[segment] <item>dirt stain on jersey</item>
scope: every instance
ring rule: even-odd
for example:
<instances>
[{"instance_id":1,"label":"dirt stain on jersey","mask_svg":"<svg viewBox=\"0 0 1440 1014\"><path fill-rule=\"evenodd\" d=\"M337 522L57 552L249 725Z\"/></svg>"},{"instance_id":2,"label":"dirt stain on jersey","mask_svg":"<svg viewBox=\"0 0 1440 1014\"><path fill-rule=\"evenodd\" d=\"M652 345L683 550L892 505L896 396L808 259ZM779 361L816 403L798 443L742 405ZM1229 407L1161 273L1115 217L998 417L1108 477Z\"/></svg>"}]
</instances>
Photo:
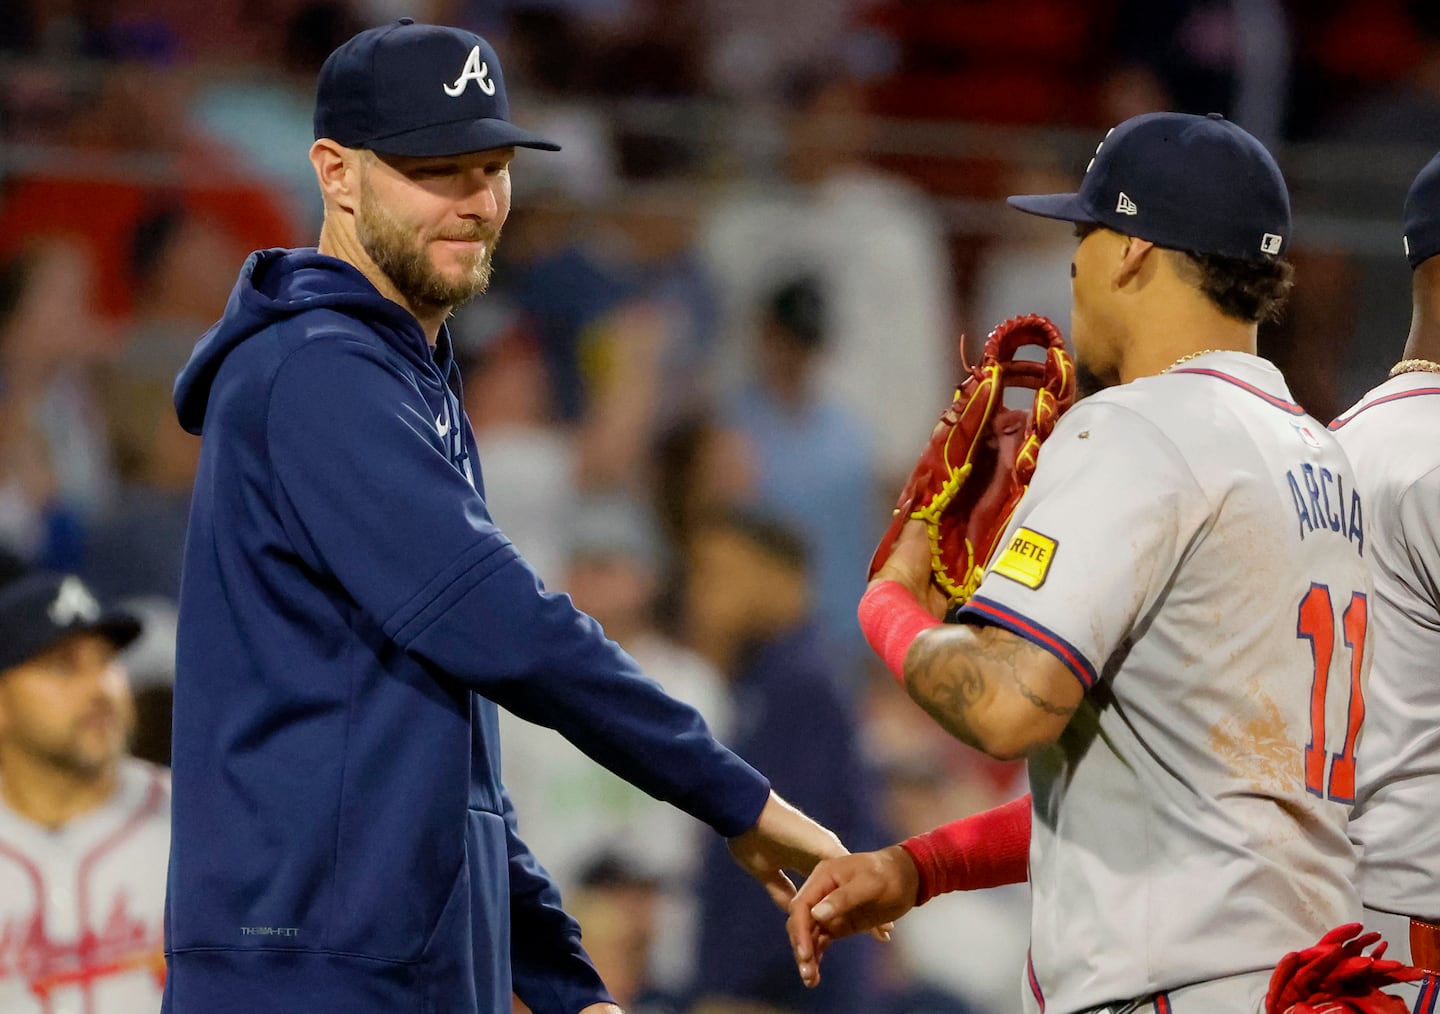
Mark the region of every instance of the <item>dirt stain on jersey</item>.
<instances>
[{"instance_id":1,"label":"dirt stain on jersey","mask_svg":"<svg viewBox=\"0 0 1440 1014\"><path fill-rule=\"evenodd\" d=\"M1252 683L1246 700L1247 708L1241 713L1228 715L1211 728L1209 743L1216 757L1223 761L1235 776L1251 784L1260 792L1286 794L1301 791L1301 762L1299 746L1290 732L1289 724L1276 702Z\"/></svg>"}]
</instances>

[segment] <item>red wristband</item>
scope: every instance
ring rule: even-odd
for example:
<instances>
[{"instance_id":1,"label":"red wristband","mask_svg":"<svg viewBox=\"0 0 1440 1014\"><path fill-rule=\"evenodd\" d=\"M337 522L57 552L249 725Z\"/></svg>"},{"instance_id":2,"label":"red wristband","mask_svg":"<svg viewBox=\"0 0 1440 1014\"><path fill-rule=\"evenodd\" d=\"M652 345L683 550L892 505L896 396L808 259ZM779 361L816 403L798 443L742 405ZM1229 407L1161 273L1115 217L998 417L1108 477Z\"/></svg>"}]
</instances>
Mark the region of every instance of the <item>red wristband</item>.
<instances>
[{"instance_id":1,"label":"red wristband","mask_svg":"<svg viewBox=\"0 0 1440 1014\"><path fill-rule=\"evenodd\" d=\"M899 583L891 579L871 584L862 597L857 612L860 627L870 645L900 683L904 685L904 662L913 641L922 631L941 624Z\"/></svg>"},{"instance_id":2,"label":"red wristband","mask_svg":"<svg viewBox=\"0 0 1440 1014\"><path fill-rule=\"evenodd\" d=\"M953 891L979 889L1023 882L1027 880L1032 808L1032 797L1028 794L1009 803L950 823L900 843L915 863L919 877L916 905L922 904L937 895Z\"/></svg>"}]
</instances>

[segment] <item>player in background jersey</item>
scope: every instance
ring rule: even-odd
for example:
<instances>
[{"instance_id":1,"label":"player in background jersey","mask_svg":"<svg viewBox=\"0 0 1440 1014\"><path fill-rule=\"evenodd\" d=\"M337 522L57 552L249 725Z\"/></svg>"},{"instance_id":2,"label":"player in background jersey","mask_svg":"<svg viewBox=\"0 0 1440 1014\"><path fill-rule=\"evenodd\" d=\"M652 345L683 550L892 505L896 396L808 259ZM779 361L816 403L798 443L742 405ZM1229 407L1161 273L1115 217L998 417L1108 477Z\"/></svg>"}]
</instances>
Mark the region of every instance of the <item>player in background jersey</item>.
<instances>
[{"instance_id":1,"label":"player in background jersey","mask_svg":"<svg viewBox=\"0 0 1440 1014\"><path fill-rule=\"evenodd\" d=\"M1402 359L1385 380L1329 426L1357 466L1357 487L1367 508L1367 555L1376 587L1371 616L1374 663L1366 704L1365 732L1359 744L1357 797L1350 832L1361 852L1359 883L1368 925L1385 933L1394 956L1428 970L1426 980L1393 990L1409 1000L1416 1014L1435 1014L1440 1002L1440 255L1440 158L1438 154L1418 175L1407 196L1404 213L1405 250L1413 272L1413 317Z\"/></svg>"},{"instance_id":2,"label":"player in background jersey","mask_svg":"<svg viewBox=\"0 0 1440 1014\"><path fill-rule=\"evenodd\" d=\"M139 621L122 612L105 612L77 577L20 570L10 565L0 577L0 1011L13 1014L152 1014L159 1009L164 981L163 911L170 830L169 774L125 754L135 717L126 673L116 654L140 634Z\"/></svg>"},{"instance_id":3,"label":"player in background jersey","mask_svg":"<svg viewBox=\"0 0 1440 1014\"><path fill-rule=\"evenodd\" d=\"M1255 1014L1279 959L1361 915L1347 826L1366 665L1365 511L1342 448L1291 397L1276 367L1255 355L1258 322L1277 313L1289 291L1290 269L1280 257L1290 231L1288 192L1273 158L1251 135L1221 118L1164 113L1133 117L1106 135L1076 194L1010 198L1023 211L1074 222L1080 239L1073 261L1073 337L1079 369L1100 389L1068 412L1043 447L1033 481L986 576L956 625L937 625L924 609L931 570L923 531L911 524L860 604L861 627L916 701L954 736L997 757L1028 756L1033 796L884 850L821 863L791 906L790 932L803 979L815 981L824 941L899 914L939 892L1024 880L1028 870L1033 899L1030 961L1016 980L1027 1012L1152 1011L1179 1014Z\"/></svg>"}]
</instances>

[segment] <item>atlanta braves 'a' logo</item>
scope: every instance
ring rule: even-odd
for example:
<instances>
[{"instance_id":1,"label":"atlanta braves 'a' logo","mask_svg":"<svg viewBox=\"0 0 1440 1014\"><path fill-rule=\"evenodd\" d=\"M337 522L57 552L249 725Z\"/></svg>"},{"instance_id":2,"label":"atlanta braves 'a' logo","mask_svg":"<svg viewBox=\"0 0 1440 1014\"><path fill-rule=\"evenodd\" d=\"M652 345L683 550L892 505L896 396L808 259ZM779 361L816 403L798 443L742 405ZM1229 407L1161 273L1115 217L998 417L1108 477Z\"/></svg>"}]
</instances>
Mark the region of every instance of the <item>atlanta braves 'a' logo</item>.
<instances>
[{"instance_id":1,"label":"atlanta braves 'a' logo","mask_svg":"<svg viewBox=\"0 0 1440 1014\"><path fill-rule=\"evenodd\" d=\"M58 626L69 626L78 622L90 623L99 619L101 612L99 604L81 582L76 578L67 576L62 583L53 602L48 609L49 618Z\"/></svg>"},{"instance_id":2,"label":"atlanta braves 'a' logo","mask_svg":"<svg viewBox=\"0 0 1440 1014\"><path fill-rule=\"evenodd\" d=\"M480 48L477 44L470 52L460 74L454 82L442 86L445 93L451 97L459 97L471 81L475 81L482 92L489 96L494 96L496 89L496 85L489 75L488 63L481 61Z\"/></svg>"}]
</instances>

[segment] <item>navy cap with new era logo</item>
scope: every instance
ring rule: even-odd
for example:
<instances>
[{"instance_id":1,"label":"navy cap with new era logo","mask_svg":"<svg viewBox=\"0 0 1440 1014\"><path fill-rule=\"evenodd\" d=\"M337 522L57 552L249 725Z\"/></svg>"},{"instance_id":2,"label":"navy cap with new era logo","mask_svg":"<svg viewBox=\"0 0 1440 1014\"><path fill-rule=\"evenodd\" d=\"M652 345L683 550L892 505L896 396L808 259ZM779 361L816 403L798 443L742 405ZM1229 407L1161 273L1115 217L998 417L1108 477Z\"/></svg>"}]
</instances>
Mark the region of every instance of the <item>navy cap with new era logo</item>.
<instances>
[{"instance_id":1,"label":"navy cap with new era logo","mask_svg":"<svg viewBox=\"0 0 1440 1014\"><path fill-rule=\"evenodd\" d=\"M1100 143L1077 193L1010 197L1007 202L1020 210L1045 217L1094 224L1171 249L1263 261L1284 252L1292 229L1288 189L1275 159L1254 136L1217 114L1202 116L1168 112L1138 115L1114 127Z\"/></svg>"},{"instance_id":2,"label":"navy cap with new era logo","mask_svg":"<svg viewBox=\"0 0 1440 1014\"><path fill-rule=\"evenodd\" d=\"M328 138L350 148L366 148L381 154L409 156L448 156L515 146L558 151L560 146L510 123L508 99L499 58L488 42L476 34L456 28L416 23L407 17L396 22L361 32L332 52L319 73L314 121L315 138Z\"/></svg>"}]
</instances>

